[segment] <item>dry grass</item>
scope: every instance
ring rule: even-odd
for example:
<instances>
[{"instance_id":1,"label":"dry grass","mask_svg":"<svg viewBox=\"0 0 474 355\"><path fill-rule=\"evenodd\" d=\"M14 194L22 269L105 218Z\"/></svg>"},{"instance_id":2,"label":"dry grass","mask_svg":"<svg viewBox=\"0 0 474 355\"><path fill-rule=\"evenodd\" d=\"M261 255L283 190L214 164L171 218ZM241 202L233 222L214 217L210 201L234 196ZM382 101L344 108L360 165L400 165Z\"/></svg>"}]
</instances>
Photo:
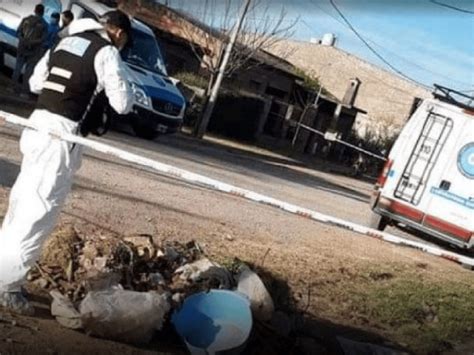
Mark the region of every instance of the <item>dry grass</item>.
<instances>
[{"instance_id":1,"label":"dry grass","mask_svg":"<svg viewBox=\"0 0 474 355\"><path fill-rule=\"evenodd\" d=\"M474 334L474 274L463 269L459 265L458 273L439 275L431 263L421 263L416 260L407 263L391 261L382 265L376 265L370 260L352 260L342 263L340 259L318 254L317 250L311 251L301 246L289 249L284 245L263 245L258 242L241 241L227 242L220 240L215 240L208 246L209 252L226 264L230 257L236 256L244 261L264 268L266 281L282 310L290 304L307 310L311 317L324 320L343 328L348 327L372 334L417 354L432 354L452 349L456 345L468 342ZM288 290L281 290L281 279L286 282Z\"/></svg>"}]
</instances>

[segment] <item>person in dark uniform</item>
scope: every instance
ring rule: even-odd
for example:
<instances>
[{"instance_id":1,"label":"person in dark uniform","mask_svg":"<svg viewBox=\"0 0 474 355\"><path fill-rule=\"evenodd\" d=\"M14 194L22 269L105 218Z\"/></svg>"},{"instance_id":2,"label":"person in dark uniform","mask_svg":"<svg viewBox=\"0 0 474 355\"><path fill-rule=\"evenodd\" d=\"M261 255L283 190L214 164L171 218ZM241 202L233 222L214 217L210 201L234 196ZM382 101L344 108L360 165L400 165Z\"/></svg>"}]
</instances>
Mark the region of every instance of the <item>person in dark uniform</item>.
<instances>
[{"instance_id":1,"label":"person in dark uniform","mask_svg":"<svg viewBox=\"0 0 474 355\"><path fill-rule=\"evenodd\" d=\"M16 91L20 91L22 96L29 94L28 85L28 81L32 73L35 66L44 52L44 47L48 34L48 23L43 19L44 11L44 6L41 4L36 5L34 14L24 18L17 29L18 43L16 63L12 78L16 85ZM19 79L24 66L25 67L23 78L23 84L20 88Z\"/></svg>"},{"instance_id":2,"label":"person in dark uniform","mask_svg":"<svg viewBox=\"0 0 474 355\"><path fill-rule=\"evenodd\" d=\"M67 11L62 12L61 17L62 24L59 33L58 31L58 36L61 38L66 37L69 25L71 24L74 19L74 14L69 10L65 10Z\"/></svg>"}]
</instances>

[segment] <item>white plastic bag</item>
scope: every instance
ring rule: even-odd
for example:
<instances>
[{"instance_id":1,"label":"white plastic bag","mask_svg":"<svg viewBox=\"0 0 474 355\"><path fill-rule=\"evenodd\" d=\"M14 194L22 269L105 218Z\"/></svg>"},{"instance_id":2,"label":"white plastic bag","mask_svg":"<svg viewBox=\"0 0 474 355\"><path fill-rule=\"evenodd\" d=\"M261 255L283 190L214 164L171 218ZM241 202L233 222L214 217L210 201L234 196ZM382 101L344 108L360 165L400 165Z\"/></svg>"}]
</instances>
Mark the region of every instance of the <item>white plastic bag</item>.
<instances>
[{"instance_id":1,"label":"white plastic bag","mask_svg":"<svg viewBox=\"0 0 474 355\"><path fill-rule=\"evenodd\" d=\"M237 290L249 298L251 305L252 312L255 318L262 321L270 321L274 311L274 304L271 296L259 276L245 265L241 267L240 272L237 277L238 285Z\"/></svg>"},{"instance_id":2,"label":"white plastic bag","mask_svg":"<svg viewBox=\"0 0 474 355\"><path fill-rule=\"evenodd\" d=\"M150 292L144 293L126 290L116 289L111 289L104 291L89 292L80 305L80 312L83 326L87 333L104 338L113 339L131 343L146 343L150 341L155 330L159 330L163 326L164 318L170 309L170 305L166 295L161 295L155 292Z\"/></svg>"}]
</instances>

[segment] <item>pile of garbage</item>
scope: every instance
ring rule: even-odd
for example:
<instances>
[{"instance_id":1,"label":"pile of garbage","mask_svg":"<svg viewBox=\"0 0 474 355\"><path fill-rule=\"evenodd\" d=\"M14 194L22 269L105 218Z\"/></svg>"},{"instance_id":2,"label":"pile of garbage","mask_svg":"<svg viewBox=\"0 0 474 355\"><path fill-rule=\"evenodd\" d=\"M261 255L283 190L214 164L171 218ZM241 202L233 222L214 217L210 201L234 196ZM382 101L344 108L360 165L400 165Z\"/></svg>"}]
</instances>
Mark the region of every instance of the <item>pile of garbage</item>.
<instances>
[{"instance_id":1,"label":"pile of garbage","mask_svg":"<svg viewBox=\"0 0 474 355\"><path fill-rule=\"evenodd\" d=\"M108 234L88 235L80 235L73 227L69 225L60 229L49 238L37 267L33 269L28 276L28 280L44 289L56 289L66 296L74 303L82 301L86 296L88 292L107 289L120 284L124 289L142 292L155 291L159 293L172 292L178 299L180 294L186 294L193 291L198 285L185 282L189 272L185 272L189 267L184 267L204 258L204 254L199 245L194 242L183 244L175 242L167 242L160 246L156 246L151 235L134 235L118 238ZM199 285L201 289L207 279L203 279L203 283ZM207 282L205 287L210 287L213 283Z\"/></svg>"},{"instance_id":2,"label":"pile of garbage","mask_svg":"<svg viewBox=\"0 0 474 355\"><path fill-rule=\"evenodd\" d=\"M404 353L377 345L357 342L341 337L335 337L330 341L307 325L293 306L283 311L280 292L288 286L279 284L272 285L264 269L258 268L258 274L241 261L235 260L225 267L209 259L199 244L193 241L186 243L171 241L156 243L150 235L132 235L120 238L98 231L91 234L80 234L71 224L62 227L49 238L40 260L27 276L31 286L48 293L52 297L51 313L62 326L76 330L80 330L94 336L136 344L145 344L170 329L178 335L177 346L182 347L183 342L192 354L211 354L227 350L233 353L264 354L294 353L301 354L321 354L338 352L345 354L368 353Z\"/></svg>"},{"instance_id":3,"label":"pile of garbage","mask_svg":"<svg viewBox=\"0 0 474 355\"><path fill-rule=\"evenodd\" d=\"M34 285L49 293L52 298L51 313L61 325L73 329L81 329L91 335L133 343L146 343L151 340L155 331L161 329L165 323L169 322L192 296L203 295L219 290L244 296L248 303L249 313L255 321L269 322L273 318L274 310L273 300L259 276L246 265L240 262L224 267L208 259L199 244L195 242L183 243L169 241L156 244L150 235L133 235L120 238L109 235L80 235L73 226L65 226L52 235L44 249L41 259L28 275L28 280ZM252 326L251 321L249 325L249 333Z\"/></svg>"}]
</instances>

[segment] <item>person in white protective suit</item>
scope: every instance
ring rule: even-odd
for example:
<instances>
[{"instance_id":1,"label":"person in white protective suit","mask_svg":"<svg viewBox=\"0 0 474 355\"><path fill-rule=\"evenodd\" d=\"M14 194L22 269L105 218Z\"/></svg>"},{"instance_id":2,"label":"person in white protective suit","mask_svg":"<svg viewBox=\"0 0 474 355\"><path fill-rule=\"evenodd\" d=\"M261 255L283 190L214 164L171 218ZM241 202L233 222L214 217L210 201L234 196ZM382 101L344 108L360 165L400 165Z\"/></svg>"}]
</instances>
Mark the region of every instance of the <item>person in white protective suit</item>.
<instances>
[{"instance_id":1,"label":"person in white protective suit","mask_svg":"<svg viewBox=\"0 0 474 355\"><path fill-rule=\"evenodd\" d=\"M112 108L119 114L126 114L131 110L133 102L131 87L126 79L127 68L120 59L119 50L124 47L131 36L131 22L125 14L119 11L111 11L103 16L99 22L92 19L75 20L70 26L69 32L70 36L63 39L44 56L37 65L29 82L32 91L39 94L38 102L35 110L30 117L31 122L41 127L59 132L78 134L84 121L85 114L90 107L96 93L103 90ZM10 193L9 205L0 233L0 306L20 314L32 315L35 311L21 292L27 273L39 258L43 244L55 226L58 216L72 185L74 173L80 168L82 147L52 137L44 132L25 129L20 139L20 149L23 155L20 173Z\"/></svg>"}]
</instances>

